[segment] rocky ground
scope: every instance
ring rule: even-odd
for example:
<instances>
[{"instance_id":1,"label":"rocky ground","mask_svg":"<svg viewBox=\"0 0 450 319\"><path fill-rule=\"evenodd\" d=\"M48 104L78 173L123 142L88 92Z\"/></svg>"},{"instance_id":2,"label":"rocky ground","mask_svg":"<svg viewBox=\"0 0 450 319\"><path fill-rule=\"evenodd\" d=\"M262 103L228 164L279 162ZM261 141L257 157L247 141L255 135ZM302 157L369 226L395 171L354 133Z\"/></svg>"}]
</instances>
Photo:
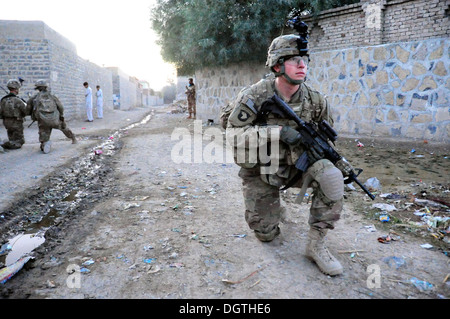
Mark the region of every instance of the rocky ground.
<instances>
[{"instance_id":1,"label":"rocky ground","mask_svg":"<svg viewBox=\"0 0 450 319\"><path fill-rule=\"evenodd\" d=\"M337 148L353 165L365 169L359 178L363 182L375 177L370 189L378 196L373 202L358 187L346 189L344 210L335 230L329 233L328 246L345 268L344 275L333 277L324 275L304 256L309 204L305 202L299 205L294 202L299 189L289 189L281 194L288 212L281 226L281 238L271 243L261 243L255 238L245 222L240 180L237 166L224 160L210 163L205 160L212 149L220 150L224 140L218 125L205 126L186 119L183 113L172 113L170 106L128 111L115 111L100 123L69 122L81 142L74 146L59 132L53 133L54 149L48 156L40 153L36 128L26 129L27 143L23 149L0 154L1 195L0 218L1 244L11 243L13 250L0 259L4 266L18 256L20 238L46 240L30 253L33 258L11 279L0 286L0 295L6 299L32 298L65 299L105 298L138 299L329 299L446 299L450 297L449 270L449 146L422 141L396 143L370 138L341 138ZM183 132L189 147L200 147L203 158L195 158L194 152L187 163L177 163ZM0 127L1 137L6 138L4 128Z\"/></svg>"}]
</instances>

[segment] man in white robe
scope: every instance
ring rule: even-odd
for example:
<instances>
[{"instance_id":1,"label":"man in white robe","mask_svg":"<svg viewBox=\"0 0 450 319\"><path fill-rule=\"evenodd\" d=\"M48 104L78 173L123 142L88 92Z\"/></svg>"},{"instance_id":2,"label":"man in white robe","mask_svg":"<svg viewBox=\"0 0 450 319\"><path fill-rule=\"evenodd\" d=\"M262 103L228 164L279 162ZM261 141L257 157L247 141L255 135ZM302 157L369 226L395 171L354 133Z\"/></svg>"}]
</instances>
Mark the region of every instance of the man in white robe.
<instances>
[{"instance_id":1,"label":"man in white robe","mask_svg":"<svg viewBox=\"0 0 450 319\"><path fill-rule=\"evenodd\" d=\"M88 82L84 82L83 86L84 86L86 90L85 93L85 98L87 117L87 122L93 122L93 118L92 111L93 107L92 98L92 90L89 86Z\"/></svg>"},{"instance_id":2,"label":"man in white robe","mask_svg":"<svg viewBox=\"0 0 450 319\"><path fill-rule=\"evenodd\" d=\"M96 86L97 90L96 94L97 100L97 117L98 119L102 119L103 117L103 94L102 90L99 85Z\"/></svg>"}]
</instances>

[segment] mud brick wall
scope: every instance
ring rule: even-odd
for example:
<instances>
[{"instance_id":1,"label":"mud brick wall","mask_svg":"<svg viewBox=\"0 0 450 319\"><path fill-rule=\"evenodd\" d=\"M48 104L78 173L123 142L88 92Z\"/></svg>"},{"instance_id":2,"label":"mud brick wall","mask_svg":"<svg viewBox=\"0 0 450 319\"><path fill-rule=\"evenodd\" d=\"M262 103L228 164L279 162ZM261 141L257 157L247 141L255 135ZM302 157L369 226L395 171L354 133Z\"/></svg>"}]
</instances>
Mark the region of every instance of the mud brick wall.
<instances>
[{"instance_id":1,"label":"mud brick wall","mask_svg":"<svg viewBox=\"0 0 450 319\"><path fill-rule=\"evenodd\" d=\"M310 48L311 60L307 82L311 86L326 94L333 108L336 127L341 134L349 135L397 138L413 140L423 139L439 142L450 142L450 57L449 46L450 42L449 1L399 0L366 0L356 4L322 12L317 19L305 17L310 29ZM219 122L220 107L233 100L242 88L258 81L269 72L262 62L257 64L243 63L225 68L206 68L196 72L195 77L198 92L197 105L197 117L203 120L212 119Z\"/></svg>"},{"instance_id":2,"label":"mud brick wall","mask_svg":"<svg viewBox=\"0 0 450 319\"><path fill-rule=\"evenodd\" d=\"M65 116L69 121L71 118L86 119L83 82L87 81L95 94L97 84L102 87L104 98L104 111L113 110L113 73L110 69L101 67L78 56L76 48L74 44L41 21L26 21L0 20L0 85L6 89L6 84L9 79L21 77L26 80L19 95L27 100L29 95L35 94L34 83L39 79L44 79L48 81L51 90L61 101L65 108ZM121 86L121 96L133 96L122 103L121 107L126 109L141 105L136 98L137 86L129 81L129 76L122 73L122 80L128 83ZM93 100L95 113L96 98L94 94Z\"/></svg>"}]
</instances>

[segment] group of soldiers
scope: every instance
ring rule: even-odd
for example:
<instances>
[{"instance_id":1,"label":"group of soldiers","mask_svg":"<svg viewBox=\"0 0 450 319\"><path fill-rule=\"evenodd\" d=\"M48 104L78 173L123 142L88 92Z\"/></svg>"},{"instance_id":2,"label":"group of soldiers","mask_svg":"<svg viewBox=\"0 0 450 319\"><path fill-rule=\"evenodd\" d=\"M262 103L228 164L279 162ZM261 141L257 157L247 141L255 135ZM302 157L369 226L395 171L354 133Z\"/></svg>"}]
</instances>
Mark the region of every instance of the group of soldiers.
<instances>
[{"instance_id":1,"label":"group of soldiers","mask_svg":"<svg viewBox=\"0 0 450 319\"><path fill-rule=\"evenodd\" d=\"M0 152L3 149L20 149L25 142L24 133L24 122L26 116L31 116L32 121L38 122L40 149L43 153L48 154L51 150L51 144L50 137L53 129L58 129L62 131L66 137L70 138L73 144L78 143L75 134L68 128L64 118L64 107L57 97L48 91L48 83L44 80L38 80L35 84L35 88L38 92L26 101L19 97L19 92L22 85L20 80L11 79L7 83L7 87L10 92L0 100L0 119L3 119L3 123L7 131L8 140L4 141L0 141Z\"/></svg>"}]
</instances>

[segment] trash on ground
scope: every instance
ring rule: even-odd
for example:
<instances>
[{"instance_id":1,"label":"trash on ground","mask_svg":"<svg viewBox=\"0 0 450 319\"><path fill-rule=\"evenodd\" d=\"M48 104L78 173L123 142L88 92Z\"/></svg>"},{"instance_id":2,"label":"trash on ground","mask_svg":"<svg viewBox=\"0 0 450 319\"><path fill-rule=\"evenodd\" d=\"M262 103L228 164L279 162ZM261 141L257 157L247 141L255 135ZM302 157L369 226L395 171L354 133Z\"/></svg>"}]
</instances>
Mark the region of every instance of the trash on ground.
<instances>
[{"instance_id":1,"label":"trash on ground","mask_svg":"<svg viewBox=\"0 0 450 319\"><path fill-rule=\"evenodd\" d=\"M397 208L393 205L382 203L374 203L376 204L372 204L372 208L375 208L380 209L380 210L389 212L397 210Z\"/></svg>"},{"instance_id":2,"label":"trash on ground","mask_svg":"<svg viewBox=\"0 0 450 319\"><path fill-rule=\"evenodd\" d=\"M149 263L147 264L154 263L156 260L156 258L146 258L148 259L143 259L144 263Z\"/></svg>"},{"instance_id":3,"label":"trash on ground","mask_svg":"<svg viewBox=\"0 0 450 319\"><path fill-rule=\"evenodd\" d=\"M391 256L383 258L383 262L384 262L390 266L388 267L395 266L396 269L398 269L402 267L406 267L406 262L403 258L394 256Z\"/></svg>"},{"instance_id":4,"label":"trash on ground","mask_svg":"<svg viewBox=\"0 0 450 319\"><path fill-rule=\"evenodd\" d=\"M10 279L18 272L22 269L25 264L32 258L31 256L28 256L21 258L17 261L11 265L7 266L0 270L0 284L4 284Z\"/></svg>"},{"instance_id":5,"label":"trash on ground","mask_svg":"<svg viewBox=\"0 0 450 319\"><path fill-rule=\"evenodd\" d=\"M7 254L11 249L12 251L12 246L8 243L5 244L0 247L0 256Z\"/></svg>"},{"instance_id":6,"label":"trash on ground","mask_svg":"<svg viewBox=\"0 0 450 319\"><path fill-rule=\"evenodd\" d=\"M248 235L244 234L232 234L234 235L230 235L228 236L240 238L244 238Z\"/></svg>"},{"instance_id":7,"label":"trash on ground","mask_svg":"<svg viewBox=\"0 0 450 319\"><path fill-rule=\"evenodd\" d=\"M394 240L390 235L385 235L387 236L381 236L377 238L378 242L385 244L387 244Z\"/></svg>"},{"instance_id":8,"label":"trash on ground","mask_svg":"<svg viewBox=\"0 0 450 319\"><path fill-rule=\"evenodd\" d=\"M88 266L94 264L95 262L95 261L91 259L89 260L88 260L82 263L83 266Z\"/></svg>"},{"instance_id":9,"label":"trash on ground","mask_svg":"<svg viewBox=\"0 0 450 319\"><path fill-rule=\"evenodd\" d=\"M425 249L430 249L434 247L430 244L426 243L427 244L423 244L419 246Z\"/></svg>"},{"instance_id":10,"label":"trash on ground","mask_svg":"<svg viewBox=\"0 0 450 319\"><path fill-rule=\"evenodd\" d=\"M379 180L375 177L371 177L373 178L369 178L364 184L365 187L369 189L376 190L381 190L381 184Z\"/></svg>"},{"instance_id":11,"label":"trash on ground","mask_svg":"<svg viewBox=\"0 0 450 319\"><path fill-rule=\"evenodd\" d=\"M420 280L415 277L414 277L410 279L410 282L417 288L422 292L431 290L433 289L433 285L432 284L425 281Z\"/></svg>"},{"instance_id":12,"label":"trash on ground","mask_svg":"<svg viewBox=\"0 0 450 319\"><path fill-rule=\"evenodd\" d=\"M125 210L135 207L140 207L140 204L136 203L127 203L123 204L123 210Z\"/></svg>"}]
</instances>

